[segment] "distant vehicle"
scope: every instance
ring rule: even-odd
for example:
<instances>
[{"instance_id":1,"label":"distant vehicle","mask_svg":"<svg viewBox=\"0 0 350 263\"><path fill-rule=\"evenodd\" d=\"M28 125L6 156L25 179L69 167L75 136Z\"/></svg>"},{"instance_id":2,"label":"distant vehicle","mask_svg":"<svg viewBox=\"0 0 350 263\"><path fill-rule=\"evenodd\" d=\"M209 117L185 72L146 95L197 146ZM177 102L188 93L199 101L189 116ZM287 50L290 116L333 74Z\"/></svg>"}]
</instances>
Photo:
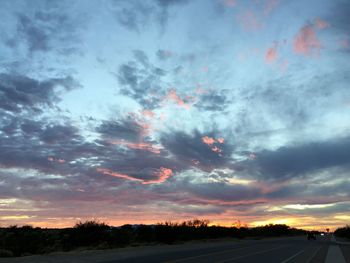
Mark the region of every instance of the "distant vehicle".
<instances>
[{"instance_id":1,"label":"distant vehicle","mask_svg":"<svg viewBox=\"0 0 350 263\"><path fill-rule=\"evenodd\" d=\"M320 235L323 236L326 234L322 232Z\"/></svg>"},{"instance_id":2,"label":"distant vehicle","mask_svg":"<svg viewBox=\"0 0 350 263\"><path fill-rule=\"evenodd\" d=\"M316 240L316 234L312 232L309 232L307 235L307 239L310 240Z\"/></svg>"}]
</instances>

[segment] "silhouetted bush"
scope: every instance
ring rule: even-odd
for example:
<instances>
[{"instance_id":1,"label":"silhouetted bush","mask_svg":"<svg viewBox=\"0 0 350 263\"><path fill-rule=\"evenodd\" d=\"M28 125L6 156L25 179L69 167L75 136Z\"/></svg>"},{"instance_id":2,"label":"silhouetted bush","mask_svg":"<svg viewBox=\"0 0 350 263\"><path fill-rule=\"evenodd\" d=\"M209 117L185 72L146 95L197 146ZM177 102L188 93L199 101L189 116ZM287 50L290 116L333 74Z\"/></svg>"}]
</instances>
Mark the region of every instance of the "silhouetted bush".
<instances>
[{"instance_id":1,"label":"silhouetted bush","mask_svg":"<svg viewBox=\"0 0 350 263\"><path fill-rule=\"evenodd\" d=\"M163 243L170 244L189 240L204 239L229 238L266 237L296 235L306 234L306 231L292 228L285 225L268 225L251 228L245 227L233 227L209 226L209 220L204 220L195 219L180 223L172 222L159 223L155 225L124 225L120 227L111 227L104 223L92 220L93 221L79 222L73 228L57 229L44 229L27 226L20 227L14 226L6 228L0 228L0 257L19 256L34 254L40 254L63 250L67 251L82 247L87 248L98 249L113 248L127 246L134 243ZM335 231L341 236L349 235L349 226Z\"/></svg>"},{"instance_id":2,"label":"silhouetted bush","mask_svg":"<svg viewBox=\"0 0 350 263\"><path fill-rule=\"evenodd\" d=\"M39 228L34 228L30 226L16 227L18 226L12 226L4 230L3 228L0 234L0 249L10 250L15 256L19 256L26 255L43 253L44 247L49 246L53 246L54 241L51 234Z\"/></svg>"},{"instance_id":3,"label":"silhouetted bush","mask_svg":"<svg viewBox=\"0 0 350 263\"><path fill-rule=\"evenodd\" d=\"M111 229L107 224L94 221L87 221L85 222L81 222L77 223L74 227L65 231L65 248L71 249L78 247L88 247L95 246L102 243L108 243Z\"/></svg>"},{"instance_id":4,"label":"silhouetted bush","mask_svg":"<svg viewBox=\"0 0 350 263\"><path fill-rule=\"evenodd\" d=\"M350 239L350 227L348 224L347 226L339 228L335 230L334 235L336 235L336 236L345 238Z\"/></svg>"}]
</instances>

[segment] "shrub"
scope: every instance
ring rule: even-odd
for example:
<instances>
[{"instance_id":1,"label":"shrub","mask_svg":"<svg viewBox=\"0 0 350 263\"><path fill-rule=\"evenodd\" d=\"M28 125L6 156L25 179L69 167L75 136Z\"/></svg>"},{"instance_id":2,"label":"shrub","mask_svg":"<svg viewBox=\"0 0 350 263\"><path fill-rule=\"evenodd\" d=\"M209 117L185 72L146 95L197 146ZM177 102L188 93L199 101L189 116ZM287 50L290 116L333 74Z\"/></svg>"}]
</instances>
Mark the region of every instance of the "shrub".
<instances>
[{"instance_id":1,"label":"shrub","mask_svg":"<svg viewBox=\"0 0 350 263\"><path fill-rule=\"evenodd\" d=\"M348 224L347 226L336 229L334 233L336 236L350 239L350 227Z\"/></svg>"}]
</instances>

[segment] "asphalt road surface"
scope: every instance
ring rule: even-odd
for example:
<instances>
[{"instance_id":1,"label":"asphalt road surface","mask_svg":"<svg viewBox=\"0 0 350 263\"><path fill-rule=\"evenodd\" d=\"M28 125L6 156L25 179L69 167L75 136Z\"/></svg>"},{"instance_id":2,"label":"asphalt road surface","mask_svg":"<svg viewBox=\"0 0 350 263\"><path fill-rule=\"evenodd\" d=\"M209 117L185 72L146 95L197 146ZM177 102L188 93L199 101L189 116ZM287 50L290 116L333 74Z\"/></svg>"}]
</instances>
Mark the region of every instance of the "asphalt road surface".
<instances>
[{"instance_id":1,"label":"asphalt road surface","mask_svg":"<svg viewBox=\"0 0 350 263\"><path fill-rule=\"evenodd\" d=\"M224 263L228 262L247 263L259 262L260 263L288 263L296 262L307 263L325 262L329 246L332 244L330 237L323 237L319 236L316 240L307 241L305 237L265 240L251 241L247 241L237 244L224 245L220 247L210 248L182 251L162 253L141 258L137 257L120 260L104 261L103 263L117 263L159 262L178 263L211 262ZM331 258L332 263L338 262L338 258Z\"/></svg>"},{"instance_id":2,"label":"asphalt road surface","mask_svg":"<svg viewBox=\"0 0 350 263\"><path fill-rule=\"evenodd\" d=\"M196 243L190 243L174 245L166 245L134 247L110 250L90 251L75 251L63 253L56 253L48 255L14 258L0 259L0 263L63 263L67 262L82 263L153 263L161 262L172 263L198 263L213 262L224 263L228 262L243 263L251 263L255 262L262 263L319 263L323 262L328 263L350 263L350 242L337 243L334 239L329 236L318 236L316 240L308 240L304 237L273 238L269 239L253 240L219 240L210 242Z\"/></svg>"}]
</instances>

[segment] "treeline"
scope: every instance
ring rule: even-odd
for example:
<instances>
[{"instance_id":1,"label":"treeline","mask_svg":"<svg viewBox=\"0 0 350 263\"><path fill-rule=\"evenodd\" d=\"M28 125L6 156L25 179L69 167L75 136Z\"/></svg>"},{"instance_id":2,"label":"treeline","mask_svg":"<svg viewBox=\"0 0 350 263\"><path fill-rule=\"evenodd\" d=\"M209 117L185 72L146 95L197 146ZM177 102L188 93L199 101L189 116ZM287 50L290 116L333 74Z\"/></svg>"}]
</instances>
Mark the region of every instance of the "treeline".
<instances>
[{"instance_id":1,"label":"treeline","mask_svg":"<svg viewBox=\"0 0 350 263\"><path fill-rule=\"evenodd\" d=\"M207 220L200 220L197 219L178 223L167 222L154 225L124 225L120 227L112 227L97 221L78 222L73 228L57 229L50 229L34 228L30 226L0 228L0 257L21 256L36 254L42 254L57 251L67 251L79 248L96 249L102 249L122 247L130 245L141 244L154 244L161 243L170 244L183 241L205 239L226 238L270 237L296 235L306 234L306 231L298 229L292 228L286 225L269 225L251 228L245 227L233 227L209 226Z\"/></svg>"},{"instance_id":2,"label":"treeline","mask_svg":"<svg viewBox=\"0 0 350 263\"><path fill-rule=\"evenodd\" d=\"M348 224L347 226L339 228L335 230L334 235L337 235L335 236L340 237L350 239L350 227Z\"/></svg>"}]
</instances>

